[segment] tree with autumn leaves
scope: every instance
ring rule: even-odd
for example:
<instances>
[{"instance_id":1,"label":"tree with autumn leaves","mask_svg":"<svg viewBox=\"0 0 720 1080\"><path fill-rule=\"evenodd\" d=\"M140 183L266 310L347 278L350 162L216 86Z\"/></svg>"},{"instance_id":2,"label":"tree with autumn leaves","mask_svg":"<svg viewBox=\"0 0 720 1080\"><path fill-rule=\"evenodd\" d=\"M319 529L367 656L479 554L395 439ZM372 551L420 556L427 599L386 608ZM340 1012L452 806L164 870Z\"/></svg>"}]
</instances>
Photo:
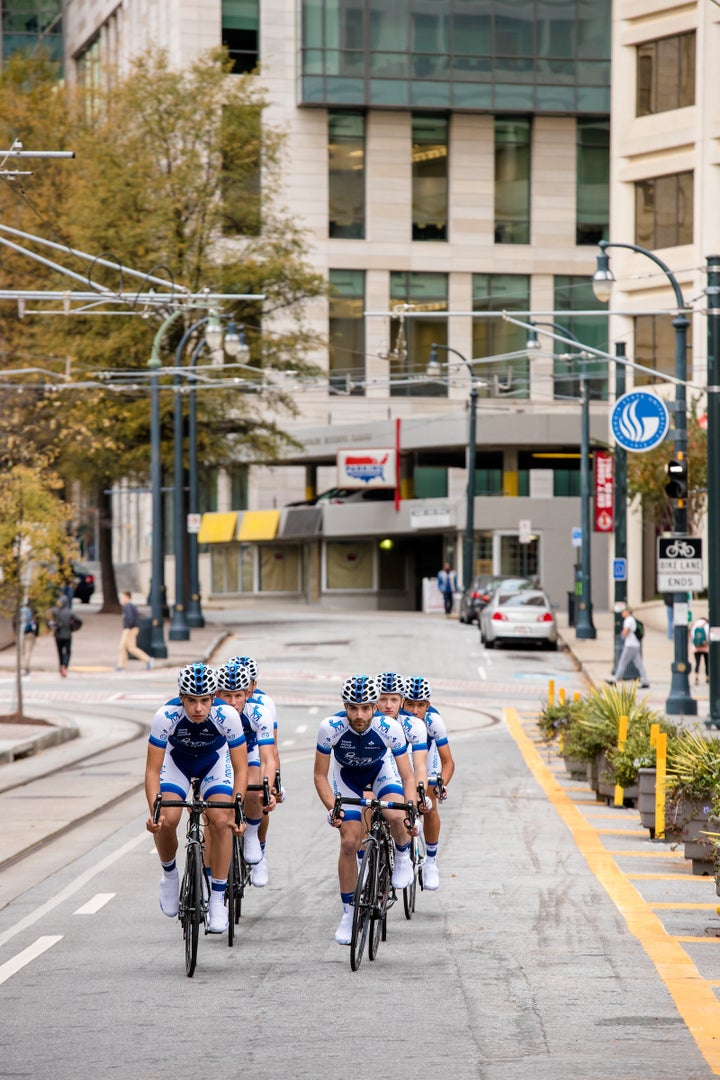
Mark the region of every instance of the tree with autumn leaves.
<instances>
[{"instance_id":1,"label":"tree with autumn leaves","mask_svg":"<svg viewBox=\"0 0 720 1080\"><path fill-rule=\"evenodd\" d=\"M273 461L286 436L275 417L295 404L281 389L282 380L262 379L267 372L315 373L306 358L319 343L304 317L307 302L325 292L325 281L306 263L307 240L277 202L283 159L283 136L262 119L267 104L257 78L233 75L223 50L203 56L183 71L172 70L163 52L150 52L139 58L125 76L113 75L105 89L70 94L58 83L52 66L41 59L13 58L0 76L0 140L21 139L25 148L74 150L75 160L36 160L31 176L0 185L0 222L51 239L60 247L48 256L81 276L73 288L85 288L82 277L118 292L142 288L119 269L124 265L191 290L263 296L224 308L246 330L250 369L236 391L229 384L198 393L198 461L206 474L237 459ZM102 305L84 315L40 314L38 302L21 313L0 305L5 370L24 371L0 386L0 403L7 421L0 433L0 460L11 466L30 441L64 480L65 492L78 491L98 513L103 596L108 611L118 603L111 553L111 489L120 479L145 484L149 468L149 397L146 362L161 313L130 306L121 314L106 314ZM0 287L67 290L68 279L49 266L4 248L0 268ZM172 456L172 394L161 394L163 462L168 467ZM206 314L196 309L168 332L166 363L173 364L175 348L186 327ZM91 266L69 253L72 247L104 258Z\"/></svg>"}]
</instances>

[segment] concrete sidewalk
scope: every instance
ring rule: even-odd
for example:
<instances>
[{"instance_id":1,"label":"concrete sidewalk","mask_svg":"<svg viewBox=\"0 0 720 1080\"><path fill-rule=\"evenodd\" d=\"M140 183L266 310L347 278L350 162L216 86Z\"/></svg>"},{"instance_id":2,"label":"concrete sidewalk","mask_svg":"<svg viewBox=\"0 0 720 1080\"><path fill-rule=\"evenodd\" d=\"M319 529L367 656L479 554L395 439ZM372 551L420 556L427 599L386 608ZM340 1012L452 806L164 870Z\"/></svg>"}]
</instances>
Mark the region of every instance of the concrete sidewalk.
<instances>
[{"instance_id":1,"label":"concrete sidewalk","mask_svg":"<svg viewBox=\"0 0 720 1080\"><path fill-rule=\"evenodd\" d=\"M30 674L22 677L23 687L31 690L34 683L47 686L49 677L65 689L78 684L78 675L110 673L117 679L124 677L136 684L152 674L141 661L129 658L125 676L115 672L121 629L121 616L100 614L96 605L76 605L73 610L83 621L83 627L73 635L71 660L67 678L60 678L55 640L51 634L45 633L37 639L31 658ZM79 733L77 723L68 711L34 703L25 705L25 713L41 723L0 723L0 765L31 756L40 751L76 738ZM164 626L164 636L168 657L153 660L154 671L166 668L174 671L196 660L207 660L232 632L232 623L227 621L228 612L216 613L221 618L214 618L212 612L205 613L206 625L201 628L192 628L189 641L169 641L169 621ZM16 650L12 647L0 652L0 683L5 688L0 714L12 713L16 707L14 684L16 665Z\"/></svg>"},{"instance_id":2,"label":"concrete sidewalk","mask_svg":"<svg viewBox=\"0 0 720 1080\"><path fill-rule=\"evenodd\" d=\"M650 691L639 691L643 695L648 694L650 706L664 714L666 701L670 691L675 644L667 636L667 617L665 604L660 600L636 606L632 612L644 623L643 658L650 682ZM558 618L561 634L566 644L592 685L598 685L611 676L614 659L614 616L610 611L593 614L593 622L597 632L596 639L577 639L573 628L567 626L567 616L561 613ZM704 721L709 713L708 685L702 667L699 684L695 685L693 649L689 641L689 680L691 697L697 701L698 711L697 720ZM707 616L707 601L694 600L692 604L693 621L702 615ZM688 715L686 721L693 724L697 718Z\"/></svg>"}]
</instances>

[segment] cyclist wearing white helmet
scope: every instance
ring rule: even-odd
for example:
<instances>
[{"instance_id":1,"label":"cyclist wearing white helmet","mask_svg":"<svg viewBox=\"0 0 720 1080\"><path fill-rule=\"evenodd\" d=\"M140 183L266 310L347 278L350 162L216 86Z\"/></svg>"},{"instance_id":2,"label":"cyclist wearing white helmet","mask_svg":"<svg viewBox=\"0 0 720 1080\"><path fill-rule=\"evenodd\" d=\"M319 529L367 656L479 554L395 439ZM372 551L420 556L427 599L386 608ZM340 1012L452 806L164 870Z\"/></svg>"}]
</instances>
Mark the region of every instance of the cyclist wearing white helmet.
<instances>
[{"instance_id":1,"label":"cyclist wearing white helmet","mask_svg":"<svg viewBox=\"0 0 720 1080\"><path fill-rule=\"evenodd\" d=\"M158 792L171 798L187 799L193 777L199 778L201 798L234 799L236 794L244 795L247 782L247 748L241 720L236 710L223 702L215 701L218 680L216 670L198 661L188 666L178 674L179 696L157 710L151 726L146 764L145 789L151 814L146 827L153 835L163 869L160 891L160 907L167 916L176 917L179 905L179 876L176 864L177 829L182 813L182 808L164 807L156 824L152 819L153 802ZM212 933L223 933L228 924L224 898L231 852L231 830L241 834L246 826L236 826L232 810L213 809L206 812L211 865L211 887L208 930Z\"/></svg>"},{"instance_id":2,"label":"cyclist wearing white helmet","mask_svg":"<svg viewBox=\"0 0 720 1080\"><path fill-rule=\"evenodd\" d=\"M454 762L448 740L446 727L439 713L430 703L432 691L429 682L423 676L412 676L406 679L406 694L404 708L426 725L429 746L427 764L430 798L433 808L424 817L423 821L427 855L423 871L423 888L432 891L439 887L439 872L437 864L437 854L441 824L438 809L437 782L438 774L442 775L444 787L448 784L454 772Z\"/></svg>"},{"instance_id":3,"label":"cyclist wearing white helmet","mask_svg":"<svg viewBox=\"0 0 720 1080\"><path fill-rule=\"evenodd\" d=\"M406 690L405 680L395 672L384 672L377 676L380 689L380 695L378 703L378 711L397 720L402 726L410 751L412 765L416 783L422 782L427 791L427 761L428 741L427 730L422 720L416 717L403 707Z\"/></svg>"},{"instance_id":4,"label":"cyclist wearing white helmet","mask_svg":"<svg viewBox=\"0 0 720 1080\"><path fill-rule=\"evenodd\" d=\"M376 798L416 800L415 784L402 728L396 721L377 712L376 707L380 694L378 679L357 674L344 682L340 693L346 713L332 715L323 720L318 731L314 772L314 781L319 797L328 811L328 821L340 830L340 850L338 869L343 915L335 935L337 943L349 944L351 940L353 913L352 903L357 876L357 853L364 831L360 807L346 807L342 821L333 821L331 817L336 794L361 798L366 791L372 791ZM412 882L413 872L409 852L410 839L402 811L386 811L395 844L395 863L391 882L395 888L404 888ZM331 784L329 774L331 757L333 766Z\"/></svg>"},{"instance_id":5,"label":"cyclist wearing white helmet","mask_svg":"<svg viewBox=\"0 0 720 1080\"><path fill-rule=\"evenodd\" d=\"M251 655L235 656L228 663L240 663L247 669L250 679L245 714L251 716L253 723L267 726L272 730L273 738L272 749L274 753L274 763L261 775L268 775L272 783L276 771L280 770L277 723L277 711L273 699L258 686L259 669L256 661ZM261 855L260 860L252 865L251 878L253 885L262 887L268 884L268 868L265 855L266 841L270 821L269 814L262 814L258 833ZM273 789L275 799L279 804L285 800L285 790L278 791Z\"/></svg>"},{"instance_id":6,"label":"cyclist wearing white helmet","mask_svg":"<svg viewBox=\"0 0 720 1080\"><path fill-rule=\"evenodd\" d=\"M259 785L264 775L272 780L275 767L274 742L272 724L249 706L251 679L249 667L240 662L240 658L234 658L218 668L218 696L235 708L240 715L247 743L248 763L248 784ZM259 838L262 819L276 806L276 798L271 793L269 806L263 807L261 791L248 791L244 805L247 828L245 833L244 850L246 861L264 873L252 876L253 884L262 887L268 883L267 864L263 867L264 855Z\"/></svg>"}]
</instances>

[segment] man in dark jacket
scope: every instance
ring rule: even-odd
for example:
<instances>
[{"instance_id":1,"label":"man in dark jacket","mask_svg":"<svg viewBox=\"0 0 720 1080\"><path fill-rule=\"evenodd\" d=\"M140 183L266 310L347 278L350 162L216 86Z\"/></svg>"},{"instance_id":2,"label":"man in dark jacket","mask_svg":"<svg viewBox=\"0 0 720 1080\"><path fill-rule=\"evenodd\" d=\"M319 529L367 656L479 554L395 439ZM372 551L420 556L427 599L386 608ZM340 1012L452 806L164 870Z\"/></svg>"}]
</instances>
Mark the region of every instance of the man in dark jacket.
<instances>
[{"instance_id":1,"label":"man in dark jacket","mask_svg":"<svg viewBox=\"0 0 720 1080\"><path fill-rule=\"evenodd\" d=\"M56 606L52 609L50 621L55 639L58 655L60 673L62 677L66 677L70 662L73 618L66 595L61 595L58 599Z\"/></svg>"}]
</instances>

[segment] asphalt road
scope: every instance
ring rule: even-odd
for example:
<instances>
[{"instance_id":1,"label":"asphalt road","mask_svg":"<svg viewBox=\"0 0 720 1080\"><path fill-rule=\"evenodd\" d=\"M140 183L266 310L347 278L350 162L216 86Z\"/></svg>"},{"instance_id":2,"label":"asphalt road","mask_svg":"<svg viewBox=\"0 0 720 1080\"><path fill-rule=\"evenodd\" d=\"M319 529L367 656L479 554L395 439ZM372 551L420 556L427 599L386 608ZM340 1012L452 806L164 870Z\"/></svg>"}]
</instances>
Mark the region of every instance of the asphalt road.
<instances>
[{"instance_id":1,"label":"asphalt road","mask_svg":"<svg viewBox=\"0 0 720 1080\"><path fill-rule=\"evenodd\" d=\"M552 676L571 693L582 686L568 655L480 649L476 630L449 620L361 614L258 621L228 644L227 653L252 651L261 665L261 683L278 701L287 803L274 814L268 847L270 885L249 895L235 948L224 938L202 937L195 978L185 977L180 926L160 914L157 897L159 873L141 794L130 794L2 871L0 888L0 1075L45 1080L137 1080L218 1072L230 1077L329 1079L356 1072L405 1080L442 1071L457 1080L620 1080L703 1080L720 1072L708 1049L717 1015L705 1010L705 1033L653 953L653 944L628 916L628 899L611 874L628 874L641 841L629 811L600 808L533 743L533 716ZM429 675L437 705L448 720L457 770L443 814L440 891L419 895L416 916L407 923L400 903L391 911L377 960L351 973L348 950L332 939L340 913L336 874L337 843L312 786L313 741L319 720L337 705L338 684L347 673L388 669ZM83 692L113 702L85 701L78 710L148 718L169 687L160 672L124 685L124 704L113 678L83 679ZM142 779L144 736L66 771L77 788L134 786ZM26 784L5 793L2 816L51 812L70 797L59 774L47 778L44 804ZM708 938L682 976L701 997L720 972L719 944ZM673 925L673 947L693 925L700 936L708 915L686 904L683 923ZM627 859L592 859L588 828L599 845L606 827L608 849L625 845ZM703 901L714 899L708 879L686 883L680 874L676 883L648 885L657 889L704 887ZM642 869L656 865L649 849Z\"/></svg>"}]
</instances>

